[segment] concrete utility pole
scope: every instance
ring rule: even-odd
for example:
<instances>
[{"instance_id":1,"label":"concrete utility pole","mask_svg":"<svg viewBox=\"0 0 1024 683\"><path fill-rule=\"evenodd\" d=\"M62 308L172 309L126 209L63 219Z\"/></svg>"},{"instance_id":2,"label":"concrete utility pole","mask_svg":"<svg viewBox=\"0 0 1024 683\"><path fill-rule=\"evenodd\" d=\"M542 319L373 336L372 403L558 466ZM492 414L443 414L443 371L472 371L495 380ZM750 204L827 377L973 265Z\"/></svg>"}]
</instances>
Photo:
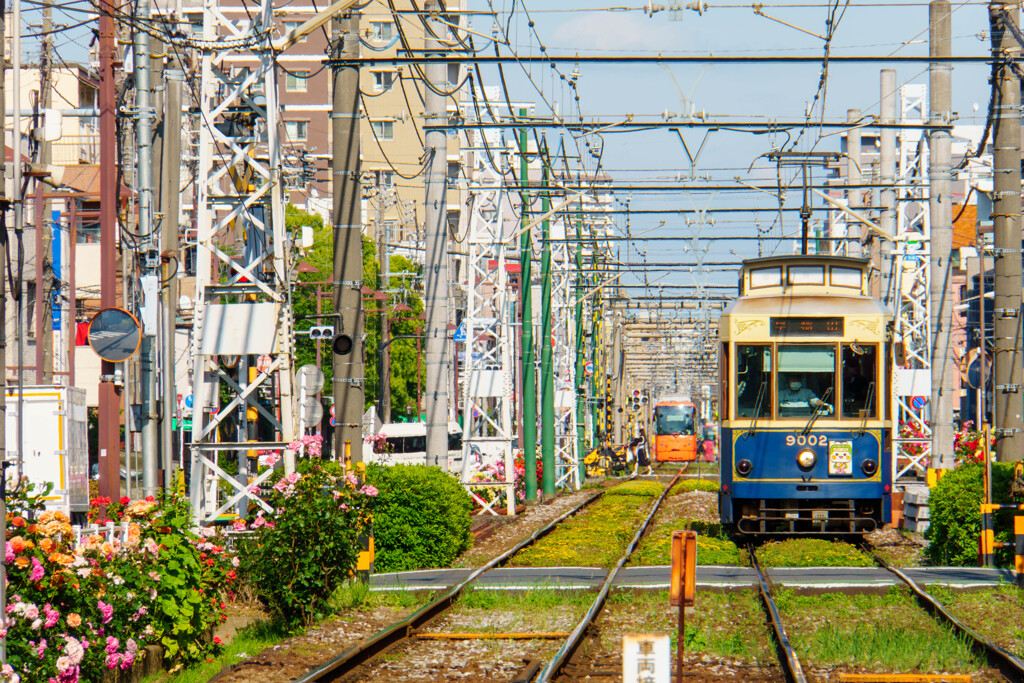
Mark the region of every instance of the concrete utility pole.
<instances>
[{"instance_id":1,"label":"concrete utility pole","mask_svg":"<svg viewBox=\"0 0 1024 683\"><path fill-rule=\"evenodd\" d=\"M952 221L952 190L951 135L949 130L933 130L929 132L930 162L930 181L929 202L931 239L930 250L930 327L932 343L931 386L932 467L936 469L951 469L955 462L953 450L953 407L955 367L951 351L952 316L953 312L951 255L953 230ZM934 125L948 124L952 121L951 102L951 86L952 64L933 62L929 68L929 122ZM937 59L951 56L951 20L949 0L932 0L929 5L930 33L930 56Z\"/></svg>"},{"instance_id":2,"label":"concrete utility pole","mask_svg":"<svg viewBox=\"0 0 1024 683\"><path fill-rule=\"evenodd\" d=\"M7 388L7 308L6 304L8 275L6 258L0 260L0 378L0 519L5 521L1 540L5 549L7 540L5 493L6 495L7 445L6 418L7 408L6 392ZM5 95L6 73L6 58L0 55L0 131L4 131L6 126L6 108ZM5 553L0 559L0 614L6 615L7 595L7 570ZM6 168L0 175L0 211L6 214L8 206L6 192ZM6 638L0 640L0 665L7 662ZM0 46L6 45L5 38L5 22L0 20ZM6 15L6 1L0 0L0 16ZM8 239L6 220L2 221L4 229L3 239Z\"/></svg>"},{"instance_id":3,"label":"concrete utility pole","mask_svg":"<svg viewBox=\"0 0 1024 683\"><path fill-rule=\"evenodd\" d=\"M22 476L24 459L24 353L27 335L25 312L27 289L24 273L25 262L23 239L24 203L22 175L23 171L20 92L21 94L21 28L22 24L20 0L13 0L12 71L12 89L15 99L12 142L13 156L13 192L14 230L17 240L18 293L17 310L17 411L16 422L18 454L16 464L16 473L19 480Z\"/></svg>"},{"instance_id":4,"label":"concrete utility pole","mask_svg":"<svg viewBox=\"0 0 1024 683\"><path fill-rule=\"evenodd\" d=\"M447 136L442 126L447 123L446 98L435 90L444 88L447 81L445 63L436 61L427 64L424 69L427 80L424 142L428 167L425 174L425 239L426 377L426 406L427 464L440 467L448 472L447 451L450 384L448 362L448 230L446 200L447 168ZM427 18L428 29L425 36L425 59L446 54L443 46L431 33L441 36L448 34L443 24ZM435 0L429 0L424 6L428 17L442 10L441 4Z\"/></svg>"},{"instance_id":5,"label":"concrete utility pole","mask_svg":"<svg viewBox=\"0 0 1024 683\"><path fill-rule=\"evenodd\" d=\"M390 337L390 327L388 298L382 301L381 322L381 350L379 355L380 399L380 420L385 424L391 422L391 388L390 384L391 372L390 345L388 341ZM376 213L375 218L375 227L378 239L380 283L381 289L387 296L390 272L387 231L383 222L384 197L378 176Z\"/></svg>"},{"instance_id":6,"label":"concrete utility pole","mask_svg":"<svg viewBox=\"0 0 1024 683\"><path fill-rule=\"evenodd\" d=\"M175 380L176 354L176 316L179 292L177 273L184 268L179 252L180 179L182 108L182 95L184 80L184 73L176 57L172 57L164 72L165 89L163 122L162 183L162 197L161 206L163 217L161 237L161 247L164 254L170 254L176 259L174 268L168 267L167 284L163 292L163 354L164 360L162 442L163 446L162 461L165 489L171 490L174 485L172 474L175 470L173 463L174 452L171 416L177 413L177 393ZM184 417L184 410L178 418Z\"/></svg>"},{"instance_id":7,"label":"concrete utility pole","mask_svg":"<svg viewBox=\"0 0 1024 683\"><path fill-rule=\"evenodd\" d=\"M850 108L846 119L852 124L847 134L847 182L851 187L861 184L861 173L860 164L862 140L860 127L853 125L862 118L860 109ZM859 257L864 254L864 246L869 238L870 232L864 224L860 223L851 225L851 219L847 216L847 237L849 237L853 228L858 227L857 239L848 241L849 246L848 255ZM862 203L861 199L864 190L854 187L846 192L848 205L851 210L860 210Z\"/></svg>"},{"instance_id":8,"label":"concrete utility pole","mask_svg":"<svg viewBox=\"0 0 1024 683\"><path fill-rule=\"evenodd\" d=\"M117 62L116 31L113 15L120 10L113 0L101 0L99 22L99 61L100 153L100 228L101 307L105 308L117 306L116 280L117 266L116 258L117 209L120 198L117 183L117 160L115 66ZM98 401L99 425L99 449L100 495L115 499L120 496L120 440L119 436L120 398L114 382L114 363L102 361Z\"/></svg>"},{"instance_id":9,"label":"concrete utility pole","mask_svg":"<svg viewBox=\"0 0 1024 683\"><path fill-rule=\"evenodd\" d=\"M529 181L529 166L527 154L527 128L520 128L519 144L521 195L521 219L523 230L520 240L520 295L522 334L521 338L522 360L522 393L520 400L522 407L522 443L524 458L526 500L535 501L537 497L536 458L536 370L534 362L532 307L532 276L531 271L532 257L531 230L527 229L530 200L527 188ZM520 108L520 118L525 118L528 110Z\"/></svg>"},{"instance_id":10,"label":"concrete utility pole","mask_svg":"<svg viewBox=\"0 0 1024 683\"><path fill-rule=\"evenodd\" d=\"M994 335L993 339L994 357L994 416L997 458L1001 461L1018 461L1024 458L1023 387L1021 337L1022 272L1021 265L1021 156L1020 83L1010 64L1020 57L1021 47L1007 30L1003 16L1019 24L1019 10L1016 4L991 3L989 13L999 13L993 25L992 40L993 57L998 63L994 84L999 90L993 125L994 153L994 200L992 212L994 231Z\"/></svg>"},{"instance_id":11,"label":"concrete utility pole","mask_svg":"<svg viewBox=\"0 0 1024 683\"><path fill-rule=\"evenodd\" d=\"M43 183L37 179L36 184L37 197L35 222L37 251L36 260L36 362L37 370L36 383L50 385L53 381L53 327L51 294L54 277L51 253L53 241L52 231L59 228L52 223L49 200L43 198ZM41 49L39 99L39 117L37 125L41 125L43 111L52 107L52 51L53 47L52 30L52 3L46 2L43 9L43 33ZM50 141L40 140L38 159L44 169L52 163L52 149Z\"/></svg>"},{"instance_id":12,"label":"concrete utility pole","mask_svg":"<svg viewBox=\"0 0 1024 683\"><path fill-rule=\"evenodd\" d=\"M886 234L896 235L896 193L894 187L896 179L895 128L880 128L880 150L879 183L884 187L880 191L879 204L881 213L878 223ZM882 69L880 76L880 124L894 125L897 123L897 102L896 71L892 69ZM881 272L873 282L872 293L880 299L888 287L888 282L883 288L881 278ZM881 241L872 253L881 254Z\"/></svg>"},{"instance_id":13,"label":"concrete utility pole","mask_svg":"<svg viewBox=\"0 0 1024 683\"><path fill-rule=\"evenodd\" d=\"M138 231L141 237L141 271L140 280L144 298L142 309L142 334L140 359L143 424L142 429L142 446L143 496L158 494L159 443L160 439L157 400L157 375L156 340L159 305L159 259L154 235L153 130L153 115L148 33L136 27L133 38L137 117L136 132L137 162ZM139 0L136 10L138 21L145 24L150 18L150 0Z\"/></svg>"},{"instance_id":14,"label":"concrete utility pole","mask_svg":"<svg viewBox=\"0 0 1024 683\"><path fill-rule=\"evenodd\" d=\"M575 349L574 388L576 392L577 446L579 481L584 483L586 476L585 456L586 420L585 361L583 281L582 232L583 221L581 197L580 202L580 210L576 217L575 282L574 292L575 302Z\"/></svg>"},{"instance_id":15,"label":"concrete utility pole","mask_svg":"<svg viewBox=\"0 0 1024 683\"><path fill-rule=\"evenodd\" d=\"M362 460L362 416L364 408L365 372L363 363L362 258L362 244L359 115L359 68L354 64L340 65L334 64L333 69L332 136L333 141L332 170L334 259L333 264L333 297L336 336L332 344L333 364L333 392L336 422L333 451L338 461L356 464ZM350 10L333 21L333 39L332 54L335 59L356 59L359 53L359 10Z\"/></svg>"}]
</instances>

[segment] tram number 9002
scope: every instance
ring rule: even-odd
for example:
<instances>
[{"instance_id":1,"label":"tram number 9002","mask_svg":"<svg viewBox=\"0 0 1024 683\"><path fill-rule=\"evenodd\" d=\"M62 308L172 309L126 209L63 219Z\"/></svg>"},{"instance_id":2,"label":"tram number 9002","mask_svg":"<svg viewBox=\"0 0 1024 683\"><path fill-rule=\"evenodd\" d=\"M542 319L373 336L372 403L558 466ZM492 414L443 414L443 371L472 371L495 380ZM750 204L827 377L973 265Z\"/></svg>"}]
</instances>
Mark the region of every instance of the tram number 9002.
<instances>
[{"instance_id":1,"label":"tram number 9002","mask_svg":"<svg viewBox=\"0 0 1024 683\"><path fill-rule=\"evenodd\" d=\"M813 435L800 435L796 436L792 435L787 435L785 442L787 446L828 446L828 437L825 435Z\"/></svg>"}]
</instances>

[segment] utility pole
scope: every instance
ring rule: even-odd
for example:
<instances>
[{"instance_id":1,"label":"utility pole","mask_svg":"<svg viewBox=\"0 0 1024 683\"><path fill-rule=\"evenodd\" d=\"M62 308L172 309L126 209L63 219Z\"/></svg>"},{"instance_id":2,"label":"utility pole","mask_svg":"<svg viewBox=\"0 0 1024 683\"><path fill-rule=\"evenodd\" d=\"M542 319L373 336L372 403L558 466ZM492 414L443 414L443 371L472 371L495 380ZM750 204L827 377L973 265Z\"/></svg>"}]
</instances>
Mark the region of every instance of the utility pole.
<instances>
[{"instance_id":1,"label":"utility pole","mask_svg":"<svg viewBox=\"0 0 1024 683\"><path fill-rule=\"evenodd\" d=\"M379 355L379 361L381 421L386 424L390 422L391 410L391 370L390 347L388 343L390 336L389 304L387 297L382 301L381 320L381 351ZM389 284L389 273L388 236L383 220L384 198L378 175L377 198L375 224L379 248L379 255L380 286L386 297Z\"/></svg>"},{"instance_id":2,"label":"utility pole","mask_svg":"<svg viewBox=\"0 0 1024 683\"><path fill-rule=\"evenodd\" d=\"M860 109L852 108L848 110L847 119L851 126L847 133L847 183L852 187L846 191L848 207L855 211L861 208L862 189L855 187L861 184L861 175L860 162L862 142L861 129L855 124L862 118ZM870 232L863 223L858 223L859 229L855 240L848 240L848 255L859 257L863 255L865 242L870 238ZM847 238L851 236L850 218L847 217Z\"/></svg>"},{"instance_id":3,"label":"utility pole","mask_svg":"<svg viewBox=\"0 0 1024 683\"><path fill-rule=\"evenodd\" d=\"M879 182L884 188L880 190L879 203L881 212L879 220L880 227L887 235L896 235L896 193L894 187L896 179L895 128L884 127L879 130L880 142ZM892 69L882 69L880 75L880 123L884 125L895 125L897 121L896 80L896 71ZM873 283L873 294L877 297L889 288L891 282L882 287L881 272ZM875 252L881 254L881 241Z\"/></svg>"},{"instance_id":4,"label":"utility pole","mask_svg":"<svg viewBox=\"0 0 1024 683\"><path fill-rule=\"evenodd\" d=\"M532 257L531 230L527 229L530 200L527 189L529 182L529 166L527 154L527 131L525 127L520 129L519 144L521 195L521 222L523 230L520 240L520 287L522 335L521 339L522 357L522 395L520 399L522 406L522 439L525 473L525 493L527 501L535 501L537 497L536 458L536 375L534 356L532 308L532 282L531 267ZM526 118L527 111L524 107L520 112L520 119Z\"/></svg>"},{"instance_id":5,"label":"utility pole","mask_svg":"<svg viewBox=\"0 0 1024 683\"><path fill-rule=\"evenodd\" d=\"M953 309L951 256L953 231L952 220L952 188L951 135L948 130L932 129L929 133L930 169L929 211L930 215L930 302L932 350L931 357L931 387L932 467L936 469L952 469L955 463L953 448L953 404L955 368L950 347ZM951 84L952 64L932 62L929 68L929 117L931 125L951 124ZM930 56L939 59L951 56L951 20L949 0L932 0L929 5L930 33Z\"/></svg>"},{"instance_id":6,"label":"utility pole","mask_svg":"<svg viewBox=\"0 0 1024 683\"><path fill-rule=\"evenodd\" d=\"M148 34L136 26L133 37L137 119L136 126L138 221L138 231L141 236L140 281L144 299L142 307L142 333L140 358L142 403L143 407L142 444L143 496L158 494L159 443L160 439L157 400L157 377L156 340L159 305L159 257L156 247L154 224L153 148L152 143L153 115ZM137 7L137 20L144 25L150 20L150 0L139 0Z\"/></svg>"},{"instance_id":7,"label":"utility pole","mask_svg":"<svg viewBox=\"0 0 1024 683\"><path fill-rule=\"evenodd\" d=\"M5 520L1 539L5 548L7 543L6 516L7 457L7 436L6 425L7 403L7 306L7 258L0 259L0 379L0 519ZM5 96L6 76L6 57L0 54L0 131L4 131L6 126L6 100ZM7 568L6 553L0 559L0 614L6 615L7 597ZM0 209L5 217L8 207L8 199L6 195L6 169L0 173ZM0 640L0 665L7 663L6 638ZM5 22L0 20L0 46L6 46ZM6 16L6 1L0 0L0 16ZM2 220L4 230L0 238L6 241L9 237L6 228L6 220Z\"/></svg>"},{"instance_id":8,"label":"utility pole","mask_svg":"<svg viewBox=\"0 0 1024 683\"><path fill-rule=\"evenodd\" d=\"M13 76L14 110L12 143L13 153L13 190L14 230L17 241L18 292L17 307L17 410L16 421L18 454L16 464L16 473L19 480L23 474L24 455L24 355L27 333L25 317L25 306L27 295L27 289L24 273L25 260L23 239L24 201L22 176L23 168L22 154L21 107L20 97L21 89L21 25L21 0L13 0L13 29L12 42Z\"/></svg>"},{"instance_id":9,"label":"utility pole","mask_svg":"<svg viewBox=\"0 0 1024 683\"><path fill-rule=\"evenodd\" d=\"M52 233L57 227L52 224L49 201L43 198L42 182L37 178L36 185L40 200L36 202L36 209L40 215L35 216L37 249L36 258L36 383L50 385L53 381L53 350L52 291L54 276L50 254L53 242ZM47 0L43 10L43 30L40 67L39 111L40 121L44 111L52 106L52 4ZM46 169L52 162L52 144L44 139L39 141L39 162Z\"/></svg>"},{"instance_id":10,"label":"utility pole","mask_svg":"<svg viewBox=\"0 0 1024 683\"><path fill-rule=\"evenodd\" d=\"M445 63L438 61L429 61L424 69L428 84L425 96L424 144L427 167L425 175L425 251L426 365L426 442L427 464L448 471L447 453L449 405L448 330L448 230L446 200L447 168L447 136L443 127L447 122L446 98L437 92L447 80ZM431 18L443 8L437 0L428 0L424 6L428 17L424 57L428 60L433 56L445 56L443 44L433 35L447 35L447 27Z\"/></svg>"},{"instance_id":11,"label":"utility pole","mask_svg":"<svg viewBox=\"0 0 1024 683\"><path fill-rule=\"evenodd\" d=\"M541 287L542 291L541 378L542 412L541 420L542 428L542 488L544 496L553 496L555 492L555 441L554 380L552 330L552 283L551 264L550 219L546 218L542 223ZM546 147L541 151L542 173L542 215L547 215L550 210L550 195L548 190L549 161Z\"/></svg>"},{"instance_id":12,"label":"utility pole","mask_svg":"<svg viewBox=\"0 0 1024 683\"><path fill-rule=\"evenodd\" d=\"M993 23L992 40L993 59L998 63L995 78L999 93L993 124L994 154L994 200L992 212L994 231L994 334L993 338L994 358L993 386L994 394L995 450L1000 461L1020 461L1024 455L1023 388L1021 337L1022 272L1021 267L1021 182L1020 159L1021 130L1020 111L1020 82L1010 65L1020 56L1021 48L1007 29L1006 20L1019 24L1019 10L1016 4L991 3L988 11L997 15Z\"/></svg>"},{"instance_id":13,"label":"utility pole","mask_svg":"<svg viewBox=\"0 0 1024 683\"><path fill-rule=\"evenodd\" d=\"M182 93L184 81L184 72L176 57L172 57L164 71L165 94L164 98L161 208L163 216L161 236L162 253L171 255L176 259L174 268L167 266L166 285L163 291L163 354L164 360L162 440L162 463L165 490L172 490L174 483L172 417L177 412L176 363L176 316L179 292L177 271L183 268L179 253L180 174L182 110ZM184 410L177 419L183 419Z\"/></svg>"},{"instance_id":14,"label":"utility pole","mask_svg":"<svg viewBox=\"0 0 1024 683\"><path fill-rule=\"evenodd\" d=\"M101 307L105 308L117 306L116 281L117 265L116 258L117 210L119 199L117 183L117 157L115 71L115 63L118 63L114 16L119 10L114 0L101 0L99 22L99 65L100 147L100 228ZM119 437L120 397L114 383L115 364L103 360L101 367L98 403L99 425L99 447L100 495L115 499L120 496L120 441Z\"/></svg>"},{"instance_id":15,"label":"utility pole","mask_svg":"<svg viewBox=\"0 0 1024 683\"><path fill-rule=\"evenodd\" d=\"M336 412L333 450L339 462L356 464L362 461L362 416L364 408L365 372L363 363L362 258L362 243L359 118L359 66L349 63L344 65L333 64L332 141L332 183L333 201L332 216L334 245L333 266L333 297L336 336L332 343L333 365L333 394ZM335 59L356 59L359 53L359 10L349 10L333 21L332 52Z\"/></svg>"}]
</instances>

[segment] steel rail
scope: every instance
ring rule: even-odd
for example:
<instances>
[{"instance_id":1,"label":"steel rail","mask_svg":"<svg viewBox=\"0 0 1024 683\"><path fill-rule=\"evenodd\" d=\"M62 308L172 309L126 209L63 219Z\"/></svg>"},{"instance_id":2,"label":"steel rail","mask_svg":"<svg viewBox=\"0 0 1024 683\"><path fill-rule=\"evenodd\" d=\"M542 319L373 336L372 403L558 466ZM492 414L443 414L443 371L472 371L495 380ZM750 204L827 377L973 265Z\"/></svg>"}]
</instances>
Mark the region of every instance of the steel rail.
<instances>
[{"instance_id":1,"label":"steel rail","mask_svg":"<svg viewBox=\"0 0 1024 683\"><path fill-rule=\"evenodd\" d=\"M591 606L563 644L538 675L535 683L548 683L562 668L569 660L604 604L617 574L632 553L650 524L665 498L686 469L685 463L683 468L679 470L663 491L653 508L634 536L625 553L618 561L615 567L610 571Z\"/></svg>"},{"instance_id":2,"label":"steel rail","mask_svg":"<svg viewBox=\"0 0 1024 683\"><path fill-rule=\"evenodd\" d=\"M765 608L768 613L775 636L776 642L787 680L791 683L806 683L807 679L797 656L791 644L774 600L767 580L756 559L756 555L753 547L748 545L748 551L751 561L751 565L757 573L758 578L760 595Z\"/></svg>"},{"instance_id":3,"label":"steel rail","mask_svg":"<svg viewBox=\"0 0 1024 683\"><path fill-rule=\"evenodd\" d=\"M1024 683L1024 660L988 640L960 621L944 608L929 594L918 586L914 580L898 569L892 566L876 553L869 550L870 554L878 565L897 576L911 589L921 606L935 617L945 621L959 634L970 639L985 653L987 661L992 668L998 669L1003 676L1012 683Z\"/></svg>"},{"instance_id":4,"label":"steel rail","mask_svg":"<svg viewBox=\"0 0 1024 683\"><path fill-rule=\"evenodd\" d=\"M564 520L574 515L604 494L603 490L589 497L577 506L541 528L512 548L471 573L466 579L414 613L356 644L318 668L293 683L326 683L337 680L350 673L358 666L369 661L389 647L412 636L414 631L451 607L465 588L487 571L502 565L518 552L545 536Z\"/></svg>"}]
</instances>

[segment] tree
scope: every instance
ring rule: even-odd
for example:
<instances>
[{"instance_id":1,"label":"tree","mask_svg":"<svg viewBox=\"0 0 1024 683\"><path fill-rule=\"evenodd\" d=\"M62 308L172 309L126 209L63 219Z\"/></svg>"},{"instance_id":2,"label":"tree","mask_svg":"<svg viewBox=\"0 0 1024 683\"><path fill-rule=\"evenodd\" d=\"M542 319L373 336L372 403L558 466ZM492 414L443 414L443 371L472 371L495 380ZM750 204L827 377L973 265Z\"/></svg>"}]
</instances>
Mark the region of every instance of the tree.
<instances>
[{"instance_id":1,"label":"tree","mask_svg":"<svg viewBox=\"0 0 1024 683\"><path fill-rule=\"evenodd\" d=\"M421 267L403 256L395 255L390 258L392 276L386 288L382 288L374 242L364 237L362 243L363 282L370 287L388 292L388 299L364 304L364 339L365 395L367 407L379 403L379 349L381 338L381 315L387 313L391 318L391 336L420 334L416 319L424 310L422 298L417 292L420 281ZM309 225L314 228L314 244L297 260L313 267L315 272L299 272L298 281L292 292L292 301L297 330L306 330L317 324L335 324L331 318L304 319L300 316L317 314L317 296L320 291L322 313L332 313L333 240L331 231L319 215L305 213L290 204L286 210L286 225L290 230ZM399 340L391 344L391 386L393 411L397 414L418 414L417 372L422 373L421 360L416 350L415 340ZM296 368L316 362L316 341L299 335L296 339L294 358ZM321 342L321 367L326 378L325 386L330 387L333 374L331 351L328 343ZM393 308L401 301L413 310L396 313Z\"/></svg>"}]
</instances>

